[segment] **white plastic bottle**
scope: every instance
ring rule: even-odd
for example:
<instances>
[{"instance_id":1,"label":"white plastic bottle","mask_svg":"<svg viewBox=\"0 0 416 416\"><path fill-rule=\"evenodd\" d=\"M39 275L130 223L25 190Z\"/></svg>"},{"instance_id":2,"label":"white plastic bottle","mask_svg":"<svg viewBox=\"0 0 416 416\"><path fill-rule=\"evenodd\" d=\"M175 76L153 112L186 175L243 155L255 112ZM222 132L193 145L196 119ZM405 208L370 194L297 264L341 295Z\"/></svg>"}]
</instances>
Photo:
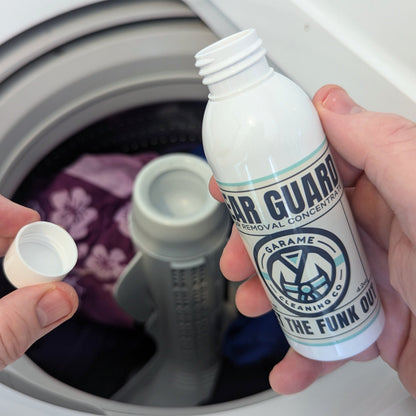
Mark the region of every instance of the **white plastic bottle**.
<instances>
[{"instance_id":1,"label":"white plastic bottle","mask_svg":"<svg viewBox=\"0 0 416 416\"><path fill-rule=\"evenodd\" d=\"M322 361L339 360L359 353L375 342L383 329L384 317L379 296L371 276L340 178L335 166L317 112L307 96L296 84L269 68L261 42L253 28L220 40L196 54L196 64L210 93L203 121L203 143L208 162L220 187L233 220L257 269L280 324L291 346L303 356Z\"/></svg>"}]
</instances>

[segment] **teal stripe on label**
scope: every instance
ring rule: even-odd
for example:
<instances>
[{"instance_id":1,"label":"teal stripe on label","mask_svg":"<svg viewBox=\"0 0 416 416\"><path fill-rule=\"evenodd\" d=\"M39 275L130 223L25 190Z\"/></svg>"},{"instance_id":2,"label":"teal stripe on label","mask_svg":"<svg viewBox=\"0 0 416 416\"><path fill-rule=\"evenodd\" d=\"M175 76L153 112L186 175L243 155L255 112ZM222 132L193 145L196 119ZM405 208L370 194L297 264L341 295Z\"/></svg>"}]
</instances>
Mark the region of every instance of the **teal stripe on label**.
<instances>
[{"instance_id":1,"label":"teal stripe on label","mask_svg":"<svg viewBox=\"0 0 416 416\"><path fill-rule=\"evenodd\" d=\"M265 280L269 280L270 281L272 280L268 273L264 273L263 271L262 276Z\"/></svg>"},{"instance_id":2,"label":"teal stripe on label","mask_svg":"<svg viewBox=\"0 0 416 416\"><path fill-rule=\"evenodd\" d=\"M216 182L221 186L225 186L232 187L252 185L258 184L258 183L269 180L273 178L278 178L283 175L297 168L312 158L327 144L326 138L316 149L307 156L302 159L296 163L286 168L263 177L246 181L240 182L230 182L230 183L218 181Z\"/></svg>"},{"instance_id":3,"label":"teal stripe on label","mask_svg":"<svg viewBox=\"0 0 416 416\"><path fill-rule=\"evenodd\" d=\"M345 260L345 259L343 255L342 255L338 256L338 257L334 259L334 262L336 266L337 267L346 261Z\"/></svg>"}]
</instances>

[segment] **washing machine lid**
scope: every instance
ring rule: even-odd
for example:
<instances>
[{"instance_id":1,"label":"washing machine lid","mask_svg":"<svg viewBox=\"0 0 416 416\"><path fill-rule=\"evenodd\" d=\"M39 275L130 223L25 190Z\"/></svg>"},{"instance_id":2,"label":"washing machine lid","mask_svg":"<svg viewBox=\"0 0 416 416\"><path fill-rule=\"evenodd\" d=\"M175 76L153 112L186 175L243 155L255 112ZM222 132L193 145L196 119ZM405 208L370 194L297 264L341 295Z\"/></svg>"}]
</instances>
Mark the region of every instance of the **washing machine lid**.
<instances>
[{"instance_id":1,"label":"washing machine lid","mask_svg":"<svg viewBox=\"0 0 416 416\"><path fill-rule=\"evenodd\" d=\"M184 0L219 36L224 36L241 29L254 27L264 41L269 57L281 71L300 85L312 96L321 85L333 83L343 86L362 105L372 110L397 113L416 121L416 49L413 44L416 37L416 2L412 0L402 0L398 3L387 0L374 1L370 0L353 0L338 2L331 0Z\"/></svg>"},{"instance_id":2,"label":"washing machine lid","mask_svg":"<svg viewBox=\"0 0 416 416\"><path fill-rule=\"evenodd\" d=\"M416 30L413 23L416 19L416 2L412 0L401 0L399 5L388 0L379 0L375 8L373 0L351 0L347 2L334 2L329 0L228 0L183 0L221 37L242 29L254 26L264 41L270 59L283 72L300 85L312 96L321 85L332 83L342 85L362 105L372 110L398 113L416 121L416 50L413 46ZM20 0L4 4L0 9L0 45L31 27L66 12L105 0Z\"/></svg>"},{"instance_id":3,"label":"washing machine lid","mask_svg":"<svg viewBox=\"0 0 416 416\"><path fill-rule=\"evenodd\" d=\"M12 2L3 2L0 8L0 45L22 32L36 25L61 14L90 4L99 2L104 0L21 0Z\"/></svg>"}]
</instances>

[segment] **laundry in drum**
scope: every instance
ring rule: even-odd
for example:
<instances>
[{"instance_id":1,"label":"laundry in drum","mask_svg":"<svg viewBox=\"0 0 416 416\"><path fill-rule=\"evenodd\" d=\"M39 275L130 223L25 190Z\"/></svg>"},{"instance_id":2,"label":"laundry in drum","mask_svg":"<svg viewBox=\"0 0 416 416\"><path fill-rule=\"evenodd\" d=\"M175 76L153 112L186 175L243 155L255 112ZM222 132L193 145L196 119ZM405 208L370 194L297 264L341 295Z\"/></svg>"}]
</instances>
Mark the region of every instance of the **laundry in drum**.
<instances>
[{"instance_id":1,"label":"laundry in drum","mask_svg":"<svg viewBox=\"0 0 416 416\"><path fill-rule=\"evenodd\" d=\"M115 302L112 293L113 288L122 271L133 257L135 252L130 236L128 224L128 215L131 205L131 195L134 178L144 165L159 155L155 152L149 152L136 155L110 154L84 155L56 175L44 189L34 189L27 204L38 211L43 219L62 226L71 234L78 246L79 258L75 268L64 280L75 288L80 300L79 313L96 322L123 327L131 327L135 323Z\"/></svg>"},{"instance_id":2,"label":"laundry in drum","mask_svg":"<svg viewBox=\"0 0 416 416\"><path fill-rule=\"evenodd\" d=\"M133 245L128 224L134 180L142 168L162 154L185 151L204 158L201 143L196 142L185 148L182 144L170 145L168 150L131 153L110 152L81 154L70 163L54 170L53 175L47 170L42 174L32 175L18 193L19 201L37 210L43 219L63 226L72 236L77 244L79 259L74 269L64 280L75 288L80 298L80 306L74 318L40 340L28 352L28 356L51 375L68 384L99 396L110 397L126 382L133 369L138 369L151 359L157 348L140 323L136 322L114 301L113 290L122 272L133 258L137 250ZM274 328L270 333L276 335L274 316L251 319L236 315L219 346L221 353L221 366L219 375L211 396L205 403L213 403L240 397L269 388L267 374L275 363L282 358L288 347L283 337L258 337L265 327ZM76 339L78 343L69 350L67 346L69 339ZM230 389L229 380L235 378L236 389ZM52 156L48 164L55 163Z\"/></svg>"}]
</instances>

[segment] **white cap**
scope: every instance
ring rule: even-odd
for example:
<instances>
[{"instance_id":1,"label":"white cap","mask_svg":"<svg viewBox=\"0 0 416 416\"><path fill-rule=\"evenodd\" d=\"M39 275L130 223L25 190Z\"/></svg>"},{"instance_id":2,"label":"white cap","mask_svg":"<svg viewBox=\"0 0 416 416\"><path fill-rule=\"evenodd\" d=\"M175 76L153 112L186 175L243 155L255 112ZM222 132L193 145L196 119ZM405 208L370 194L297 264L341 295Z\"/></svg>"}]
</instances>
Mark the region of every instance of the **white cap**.
<instances>
[{"instance_id":1,"label":"white cap","mask_svg":"<svg viewBox=\"0 0 416 416\"><path fill-rule=\"evenodd\" d=\"M3 267L7 278L14 286L18 288L31 285L56 281L61 280L72 270L76 263L78 255L76 245L70 234L61 227L52 223L43 221L39 221L25 225L19 230L12 244L6 253L3 263Z\"/></svg>"}]
</instances>

